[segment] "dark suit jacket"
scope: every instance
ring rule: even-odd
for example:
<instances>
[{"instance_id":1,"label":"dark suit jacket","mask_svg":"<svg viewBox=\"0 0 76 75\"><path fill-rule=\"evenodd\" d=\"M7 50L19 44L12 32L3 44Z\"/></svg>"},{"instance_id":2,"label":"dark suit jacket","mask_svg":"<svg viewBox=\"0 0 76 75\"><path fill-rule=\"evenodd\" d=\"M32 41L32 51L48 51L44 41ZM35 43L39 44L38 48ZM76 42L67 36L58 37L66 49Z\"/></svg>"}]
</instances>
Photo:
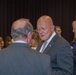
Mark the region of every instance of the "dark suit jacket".
<instances>
[{"instance_id":1,"label":"dark suit jacket","mask_svg":"<svg viewBox=\"0 0 76 75\"><path fill-rule=\"evenodd\" d=\"M60 37L56 34L52 40L46 48L44 52L45 53L49 55L51 59L51 61L53 72L54 75L72 75L73 73L73 55L72 51L70 47L70 44L65 40L61 37ZM40 50L41 46L42 46L43 42L38 46L37 50Z\"/></svg>"},{"instance_id":2,"label":"dark suit jacket","mask_svg":"<svg viewBox=\"0 0 76 75\"><path fill-rule=\"evenodd\" d=\"M50 63L50 57L44 54L40 53L37 51L31 50L29 46L29 45L22 43L14 43L10 45L6 48L4 49L0 52L0 75L53 75L51 74Z\"/></svg>"}]
</instances>

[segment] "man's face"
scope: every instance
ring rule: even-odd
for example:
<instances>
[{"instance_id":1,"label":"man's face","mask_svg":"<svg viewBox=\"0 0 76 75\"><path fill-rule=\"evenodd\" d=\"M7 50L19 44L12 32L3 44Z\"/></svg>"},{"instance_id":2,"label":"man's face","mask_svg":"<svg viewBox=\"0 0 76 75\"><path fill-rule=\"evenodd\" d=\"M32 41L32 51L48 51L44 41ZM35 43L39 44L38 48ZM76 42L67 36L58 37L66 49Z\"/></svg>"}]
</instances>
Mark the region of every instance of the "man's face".
<instances>
[{"instance_id":1,"label":"man's face","mask_svg":"<svg viewBox=\"0 0 76 75\"><path fill-rule=\"evenodd\" d=\"M49 39L53 32L53 25L51 26L52 25L48 25L44 22L41 22L37 23L37 28L39 35L42 40L44 40L44 41Z\"/></svg>"},{"instance_id":2,"label":"man's face","mask_svg":"<svg viewBox=\"0 0 76 75\"><path fill-rule=\"evenodd\" d=\"M58 35L61 35L61 29L60 28L56 28L56 33L57 31Z\"/></svg>"}]
</instances>

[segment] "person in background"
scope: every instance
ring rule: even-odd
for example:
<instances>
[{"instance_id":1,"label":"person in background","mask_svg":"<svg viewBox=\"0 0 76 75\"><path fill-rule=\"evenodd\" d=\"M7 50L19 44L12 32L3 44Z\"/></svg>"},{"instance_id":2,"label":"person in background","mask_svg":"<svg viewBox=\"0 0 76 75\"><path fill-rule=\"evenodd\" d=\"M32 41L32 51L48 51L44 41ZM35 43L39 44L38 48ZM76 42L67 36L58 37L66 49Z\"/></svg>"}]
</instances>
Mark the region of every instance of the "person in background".
<instances>
[{"instance_id":1,"label":"person in background","mask_svg":"<svg viewBox=\"0 0 76 75\"><path fill-rule=\"evenodd\" d=\"M74 38L72 42L71 43L71 47L73 51L74 57L73 56L74 64L74 68L73 75L76 75L76 21L75 19L72 23L73 32L74 34Z\"/></svg>"},{"instance_id":2,"label":"person in background","mask_svg":"<svg viewBox=\"0 0 76 75\"><path fill-rule=\"evenodd\" d=\"M73 40L72 40L70 44L71 44L71 48L74 49L72 48L76 48L76 35L74 34Z\"/></svg>"},{"instance_id":3,"label":"person in background","mask_svg":"<svg viewBox=\"0 0 76 75\"><path fill-rule=\"evenodd\" d=\"M12 40L10 36L6 36L5 44L5 48L6 47L12 43Z\"/></svg>"},{"instance_id":4,"label":"person in background","mask_svg":"<svg viewBox=\"0 0 76 75\"><path fill-rule=\"evenodd\" d=\"M71 47L72 49L76 47L76 21L73 21L72 24L73 31L74 35L73 39L70 44L71 44Z\"/></svg>"},{"instance_id":5,"label":"person in background","mask_svg":"<svg viewBox=\"0 0 76 75\"><path fill-rule=\"evenodd\" d=\"M11 33L12 39L15 41L7 47L0 51L0 75L52 75L50 61L50 57L48 55L44 54L42 54L36 51L31 49L30 46L29 46L32 35L33 28L32 24L28 21L26 20L28 19L22 18L20 19L19 19L14 22L13 23L11 29Z\"/></svg>"},{"instance_id":6,"label":"person in background","mask_svg":"<svg viewBox=\"0 0 76 75\"><path fill-rule=\"evenodd\" d=\"M38 30L33 30L32 38L31 41L30 45L32 49L36 50L37 47L41 41L41 40L37 31Z\"/></svg>"},{"instance_id":7,"label":"person in background","mask_svg":"<svg viewBox=\"0 0 76 75\"><path fill-rule=\"evenodd\" d=\"M44 15L40 17L37 21L37 29L40 37L43 41L39 45L37 49L37 51L42 52L40 53L44 53L50 56L51 60L51 63L49 64L52 64L53 75L73 75L73 53L70 47L70 44L63 38L59 36L58 35L55 31L55 27L53 23L53 21L51 17L47 15Z\"/></svg>"},{"instance_id":8,"label":"person in background","mask_svg":"<svg viewBox=\"0 0 76 75\"><path fill-rule=\"evenodd\" d=\"M55 26L55 30L57 34L61 37L61 33L62 31L60 26Z\"/></svg>"},{"instance_id":9,"label":"person in background","mask_svg":"<svg viewBox=\"0 0 76 75\"><path fill-rule=\"evenodd\" d=\"M2 50L4 47L4 41L2 37L0 37L0 46Z\"/></svg>"}]
</instances>

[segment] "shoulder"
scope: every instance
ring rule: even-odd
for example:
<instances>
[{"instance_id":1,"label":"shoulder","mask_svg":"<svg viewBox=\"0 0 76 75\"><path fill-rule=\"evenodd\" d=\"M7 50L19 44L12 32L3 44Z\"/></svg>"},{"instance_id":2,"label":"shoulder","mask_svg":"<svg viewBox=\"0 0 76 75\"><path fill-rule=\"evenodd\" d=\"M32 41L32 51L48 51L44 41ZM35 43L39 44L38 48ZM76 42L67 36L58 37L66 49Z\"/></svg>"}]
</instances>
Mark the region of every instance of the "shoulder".
<instances>
[{"instance_id":1,"label":"shoulder","mask_svg":"<svg viewBox=\"0 0 76 75\"><path fill-rule=\"evenodd\" d=\"M56 42L61 45L69 45L70 47L70 44L67 40L62 37L58 37L57 41Z\"/></svg>"},{"instance_id":2,"label":"shoulder","mask_svg":"<svg viewBox=\"0 0 76 75\"><path fill-rule=\"evenodd\" d=\"M56 40L55 44L57 44L55 46L57 47L58 51L65 53L65 52L68 53L72 54L72 50L69 42L62 37L60 37Z\"/></svg>"}]
</instances>

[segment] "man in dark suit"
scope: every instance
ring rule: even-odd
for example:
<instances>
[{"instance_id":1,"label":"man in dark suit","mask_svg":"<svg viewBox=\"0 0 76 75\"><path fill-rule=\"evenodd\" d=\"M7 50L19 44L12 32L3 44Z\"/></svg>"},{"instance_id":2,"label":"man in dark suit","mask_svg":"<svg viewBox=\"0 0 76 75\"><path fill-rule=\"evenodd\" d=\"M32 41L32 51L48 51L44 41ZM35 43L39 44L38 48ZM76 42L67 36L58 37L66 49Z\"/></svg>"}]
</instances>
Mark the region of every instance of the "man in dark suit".
<instances>
[{"instance_id":1,"label":"man in dark suit","mask_svg":"<svg viewBox=\"0 0 76 75\"><path fill-rule=\"evenodd\" d=\"M57 33L55 31L55 25L54 27L53 22L50 16L44 15L40 17L37 22L37 29L40 37L43 41L38 47L37 49L38 51L46 54L50 56L51 60L52 67L53 73L53 75L72 75L73 73L73 55L72 51L70 47L70 45L66 40L61 37L59 37ZM47 42L44 49L43 48L45 42Z\"/></svg>"},{"instance_id":2,"label":"man in dark suit","mask_svg":"<svg viewBox=\"0 0 76 75\"><path fill-rule=\"evenodd\" d=\"M22 18L20 19L15 21L12 25L11 33L12 37L14 40L14 42L6 48L1 51L0 54L0 75L52 75L50 64L50 57L47 55L40 53L36 51L32 50L31 49L29 45L31 39L33 28L31 24L27 19Z\"/></svg>"}]
</instances>

